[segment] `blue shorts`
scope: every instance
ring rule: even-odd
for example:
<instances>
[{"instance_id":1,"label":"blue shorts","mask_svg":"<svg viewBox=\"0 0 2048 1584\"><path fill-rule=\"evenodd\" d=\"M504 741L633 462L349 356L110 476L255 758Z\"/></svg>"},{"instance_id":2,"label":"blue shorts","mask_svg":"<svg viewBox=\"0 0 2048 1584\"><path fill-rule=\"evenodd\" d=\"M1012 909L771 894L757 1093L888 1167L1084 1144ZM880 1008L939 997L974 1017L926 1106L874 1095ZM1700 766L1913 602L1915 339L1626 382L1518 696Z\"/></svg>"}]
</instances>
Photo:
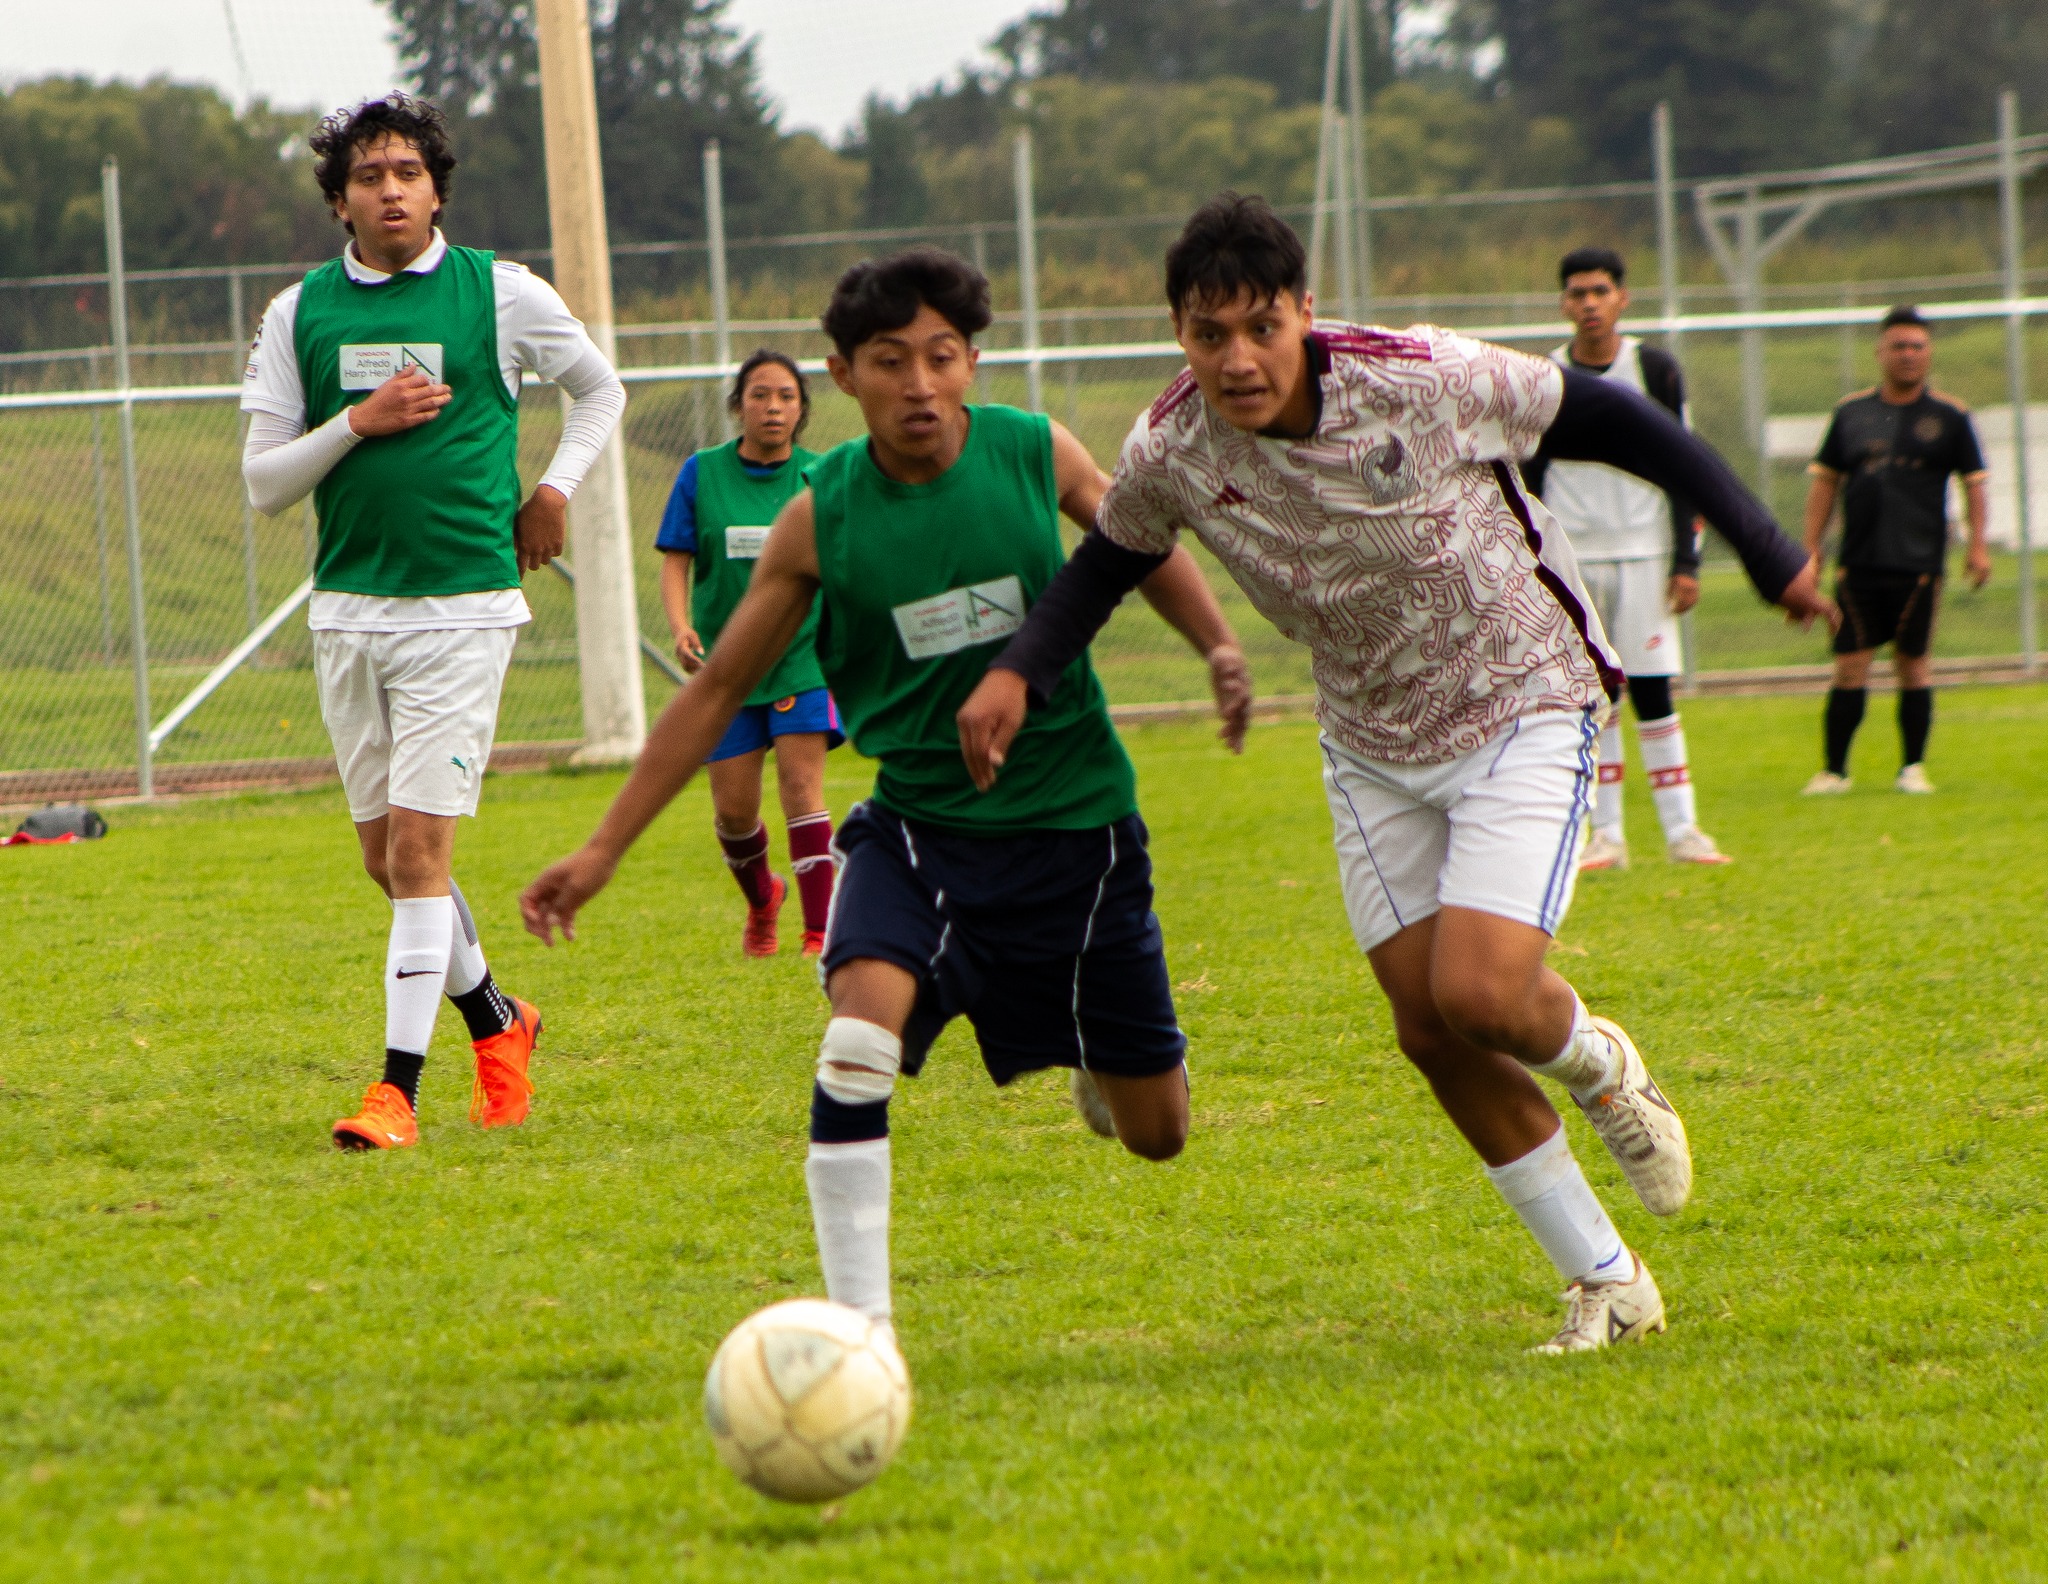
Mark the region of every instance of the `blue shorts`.
<instances>
[{"instance_id":1,"label":"blue shorts","mask_svg":"<svg viewBox=\"0 0 2048 1584\"><path fill-rule=\"evenodd\" d=\"M818 687L769 704L743 706L705 762L712 763L769 748L774 738L791 734L825 733L828 751L846 741L837 711L828 689Z\"/></svg>"},{"instance_id":2,"label":"blue shorts","mask_svg":"<svg viewBox=\"0 0 2048 1584\"><path fill-rule=\"evenodd\" d=\"M964 1014L975 1029L985 1065L999 1086L1024 1073L1062 1065L1142 1078L1180 1067L1187 1047L1175 1014L1153 894L1146 828L1135 813L1103 828L978 838L919 824L862 803L839 828L833 844L841 865L820 966L826 974L849 960L876 959L894 963L918 977L919 995L904 1032L904 1071L915 1075L945 1023Z\"/></svg>"}]
</instances>

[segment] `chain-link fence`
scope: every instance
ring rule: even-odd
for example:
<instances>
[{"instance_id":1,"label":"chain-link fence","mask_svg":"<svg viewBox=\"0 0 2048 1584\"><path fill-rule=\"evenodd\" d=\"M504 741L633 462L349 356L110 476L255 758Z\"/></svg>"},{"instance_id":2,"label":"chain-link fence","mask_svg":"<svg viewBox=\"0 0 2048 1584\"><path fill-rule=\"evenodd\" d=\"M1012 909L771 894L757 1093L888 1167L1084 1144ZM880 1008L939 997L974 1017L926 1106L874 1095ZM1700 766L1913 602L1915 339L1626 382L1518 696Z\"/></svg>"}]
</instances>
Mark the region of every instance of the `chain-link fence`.
<instances>
[{"instance_id":1,"label":"chain-link fence","mask_svg":"<svg viewBox=\"0 0 2048 1584\"><path fill-rule=\"evenodd\" d=\"M289 603L307 579L313 534L310 505L271 519L251 513L241 492L234 380L257 314L302 266L137 272L128 282L135 508L132 531L106 276L0 282L0 805L132 790L146 756L158 791L329 774L303 614ZM2007 663L2023 649L2012 394L2048 333L2048 270L2021 268L2022 188L2015 179L2004 215L1991 192L1886 199L1815 222L1778 264L1811 277L1847 260L1859 279L1684 281L1672 299L1659 292L1652 185L1374 201L1375 320L1452 324L1539 351L1566 339L1550 272L1565 247L1594 238L1631 252L1641 334L1675 330L1698 428L1767 491L1783 522L1798 524L1806 463L1834 401L1870 381L1873 308L1904 299L1939 304L1936 384L1975 407L1992 473L1995 578L1983 592L1953 588L1945 600L1940 652ZM1038 304L1026 311L1016 224L735 241L729 249L730 317L714 320L704 243L641 244L616 249L619 359L632 391L624 431L642 632L653 651L669 653L651 539L682 459L725 435L715 348L772 345L815 364L828 351L814 312L844 265L909 241L934 241L984 265L1002 310L987 334L977 399L1039 406L1074 430L1107 466L1134 418L1181 366L1157 292L1157 260L1179 217L1034 221ZM501 715L499 765L568 752L582 730L572 590L544 572L526 579L535 621L522 631ZM1690 635L1700 673L1812 666L1825 658L1822 640L1788 630L1752 597L1732 561L1711 553ZM1135 600L1097 642L1096 660L1115 704L1200 701L1205 669ZM1279 638L1210 565L1267 696L1309 693L1307 653ZM530 484L560 434L559 397L531 387L522 402L521 460ZM861 432L855 405L817 376L809 444L822 448ZM2048 405L2028 410L2034 524L2048 523ZM653 710L675 683L652 661L642 669ZM2013 140L2037 164L2048 140ZM147 665L136 667L138 612Z\"/></svg>"}]
</instances>

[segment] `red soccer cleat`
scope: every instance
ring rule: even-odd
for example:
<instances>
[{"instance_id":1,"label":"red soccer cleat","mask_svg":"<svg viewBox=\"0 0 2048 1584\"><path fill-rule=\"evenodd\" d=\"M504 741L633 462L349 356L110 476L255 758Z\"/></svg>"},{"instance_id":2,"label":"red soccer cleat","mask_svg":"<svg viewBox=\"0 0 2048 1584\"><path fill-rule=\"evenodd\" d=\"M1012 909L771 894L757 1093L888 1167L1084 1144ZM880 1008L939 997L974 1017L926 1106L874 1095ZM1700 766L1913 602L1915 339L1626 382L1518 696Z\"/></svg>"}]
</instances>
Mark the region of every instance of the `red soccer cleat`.
<instances>
[{"instance_id":1,"label":"red soccer cleat","mask_svg":"<svg viewBox=\"0 0 2048 1584\"><path fill-rule=\"evenodd\" d=\"M392 1084L380 1081L372 1085L366 1093L362 1109L357 1115L337 1121L332 1130L335 1147L345 1150L366 1150L408 1147L416 1144L418 1136L415 1111L402 1090Z\"/></svg>"},{"instance_id":2,"label":"red soccer cleat","mask_svg":"<svg viewBox=\"0 0 2048 1584\"><path fill-rule=\"evenodd\" d=\"M483 1129L518 1125L527 1118L534 1087L528 1075L528 1064L543 1027L537 1008L515 996L510 998L516 1016L511 1027L487 1039L473 1042L476 1065L470 1119Z\"/></svg>"},{"instance_id":3,"label":"red soccer cleat","mask_svg":"<svg viewBox=\"0 0 2048 1584\"><path fill-rule=\"evenodd\" d=\"M770 874L772 889L770 899L763 907L749 907L743 938L743 951L750 957L763 958L776 955L780 949L777 927L780 912L788 893L788 884L781 876Z\"/></svg>"}]
</instances>

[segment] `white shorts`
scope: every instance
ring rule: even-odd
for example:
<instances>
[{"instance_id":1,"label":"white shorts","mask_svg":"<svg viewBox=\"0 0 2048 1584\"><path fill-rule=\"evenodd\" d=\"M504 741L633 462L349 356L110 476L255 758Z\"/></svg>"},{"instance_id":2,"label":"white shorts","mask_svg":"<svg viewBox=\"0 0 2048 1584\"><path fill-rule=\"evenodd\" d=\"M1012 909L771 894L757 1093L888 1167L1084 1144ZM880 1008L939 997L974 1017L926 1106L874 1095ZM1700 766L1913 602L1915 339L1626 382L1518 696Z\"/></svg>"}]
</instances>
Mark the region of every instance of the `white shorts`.
<instances>
[{"instance_id":1,"label":"white shorts","mask_svg":"<svg viewBox=\"0 0 2048 1584\"><path fill-rule=\"evenodd\" d=\"M1597 771L1598 712L1537 711L1514 719L1482 747L1447 763L1416 767L1365 760L1323 737L1324 781L1333 817L1341 884L1349 919L1361 949L1367 952L1449 905L1519 921L1554 934L1571 901Z\"/></svg>"},{"instance_id":2,"label":"white shorts","mask_svg":"<svg viewBox=\"0 0 2048 1584\"><path fill-rule=\"evenodd\" d=\"M352 819L359 823L383 817L394 806L435 815L474 815L494 735L500 694L518 630L507 628L369 633L317 629L313 634L315 667L323 718L332 740Z\"/></svg>"},{"instance_id":3,"label":"white shorts","mask_svg":"<svg viewBox=\"0 0 2048 1584\"><path fill-rule=\"evenodd\" d=\"M1598 612L1609 643L1620 658L1626 676L1675 676L1683 670L1679 618L1669 610L1668 563L1661 558L1620 561L1579 561L1578 569L1584 585Z\"/></svg>"}]
</instances>

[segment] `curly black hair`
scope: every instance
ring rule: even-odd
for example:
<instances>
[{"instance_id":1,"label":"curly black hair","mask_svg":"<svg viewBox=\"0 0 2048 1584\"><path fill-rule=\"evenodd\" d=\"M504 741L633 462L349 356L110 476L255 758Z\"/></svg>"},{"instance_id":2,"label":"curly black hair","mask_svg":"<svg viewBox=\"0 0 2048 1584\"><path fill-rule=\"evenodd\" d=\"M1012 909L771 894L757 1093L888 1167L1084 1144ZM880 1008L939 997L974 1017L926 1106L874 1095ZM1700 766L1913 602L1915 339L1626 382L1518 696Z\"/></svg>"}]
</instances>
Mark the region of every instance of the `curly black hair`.
<instances>
[{"instance_id":1,"label":"curly black hair","mask_svg":"<svg viewBox=\"0 0 2048 1584\"><path fill-rule=\"evenodd\" d=\"M396 91L335 111L324 117L310 138L310 148L315 157L315 175L322 192L331 203L344 197L353 152L389 134L410 143L418 152L433 181L438 201L447 204L456 159L449 146L447 119L437 105Z\"/></svg>"},{"instance_id":2,"label":"curly black hair","mask_svg":"<svg viewBox=\"0 0 2048 1584\"><path fill-rule=\"evenodd\" d=\"M798 421L791 433L792 441L800 438L811 414L811 397L807 380L796 361L786 353L767 347L760 347L747 357L740 366L726 400L727 408L737 415L743 406L746 386L753 373L765 366L780 366L791 375L799 391L800 413Z\"/></svg>"},{"instance_id":3,"label":"curly black hair","mask_svg":"<svg viewBox=\"0 0 2048 1584\"><path fill-rule=\"evenodd\" d=\"M865 260L849 268L838 281L820 323L842 357L850 361L856 348L877 335L909 325L923 306L930 306L969 342L992 322L989 283L980 270L966 260L932 246L918 246L878 260Z\"/></svg>"}]
</instances>

